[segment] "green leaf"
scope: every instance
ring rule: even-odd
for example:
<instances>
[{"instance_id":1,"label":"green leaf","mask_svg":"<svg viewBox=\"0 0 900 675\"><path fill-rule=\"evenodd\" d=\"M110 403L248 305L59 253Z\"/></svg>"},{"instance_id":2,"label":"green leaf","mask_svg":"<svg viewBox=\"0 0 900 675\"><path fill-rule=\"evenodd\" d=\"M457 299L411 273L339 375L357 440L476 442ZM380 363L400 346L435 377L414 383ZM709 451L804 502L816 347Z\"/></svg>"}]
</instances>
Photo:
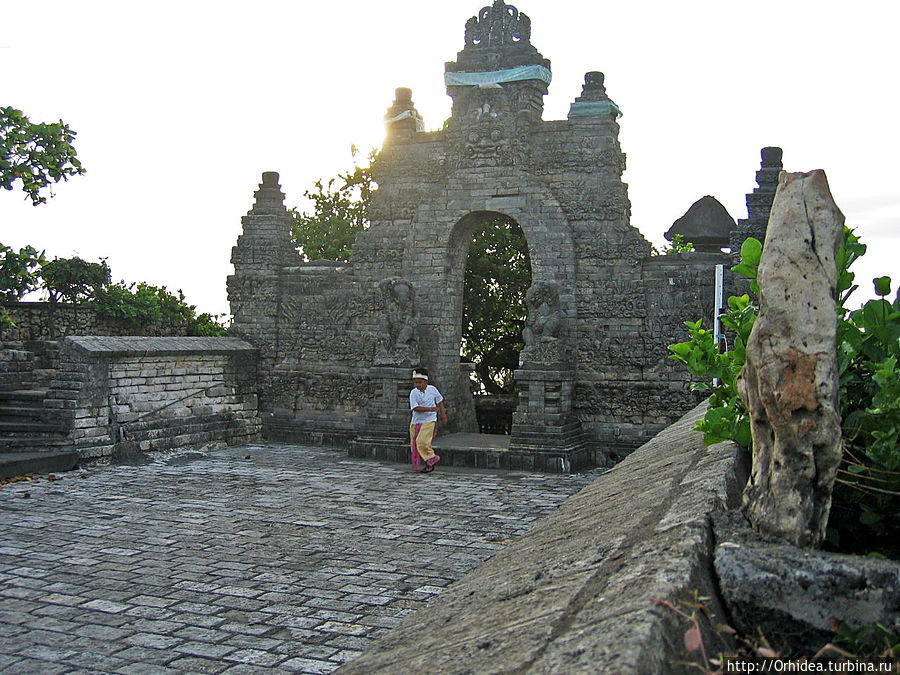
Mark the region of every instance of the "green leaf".
<instances>
[{"instance_id":1,"label":"green leaf","mask_svg":"<svg viewBox=\"0 0 900 675\"><path fill-rule=\"evenodd\" d=\"M887 276L884 276L873 279L876 294L881 297L889 295L891 291L891 278Z\"/></svg>"}]
</instances>

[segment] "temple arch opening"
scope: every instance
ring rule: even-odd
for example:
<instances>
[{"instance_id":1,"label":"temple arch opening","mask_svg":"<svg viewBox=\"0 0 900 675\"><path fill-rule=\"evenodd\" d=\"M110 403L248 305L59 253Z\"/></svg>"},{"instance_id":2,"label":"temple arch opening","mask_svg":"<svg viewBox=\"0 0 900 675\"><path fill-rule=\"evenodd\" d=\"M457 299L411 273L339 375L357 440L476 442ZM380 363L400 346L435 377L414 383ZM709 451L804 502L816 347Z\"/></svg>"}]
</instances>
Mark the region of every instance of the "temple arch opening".
<instances>
[{"instance_id":1,"label":"temple arch opening","mask_svg":"<svg viewBox=\"0 0 900 675\"><path fill-rule=\"evenodd\" d=\"M475 404L479 430L483 433L509 434L518 394L514 377L524 345L522 335L527 313L525 298L532 279L531 261L527 239L520 225L512 216L496 211L477 211L468 214L459 221L452 234L449 277L453 285L463 292L451 294L463 300L454 314L459 317L461 366L467 374Z\"/></svg>"}]
</instances>

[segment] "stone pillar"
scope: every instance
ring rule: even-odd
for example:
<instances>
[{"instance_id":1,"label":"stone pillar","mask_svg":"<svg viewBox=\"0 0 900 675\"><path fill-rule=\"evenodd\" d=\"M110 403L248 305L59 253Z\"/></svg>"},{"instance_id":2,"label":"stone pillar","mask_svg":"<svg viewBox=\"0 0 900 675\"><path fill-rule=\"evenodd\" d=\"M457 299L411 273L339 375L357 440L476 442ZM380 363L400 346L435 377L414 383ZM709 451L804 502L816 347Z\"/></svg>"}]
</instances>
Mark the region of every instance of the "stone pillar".
<instances>
[{"instance_id":1,"label":"stone pillar","mask_svg":"<svg viewBox=\"0 0 900 675\"><path fill-rule=\"evenodd\" d=\"M763 534L783 537L795 545L816 546L823 542L837 468L841 458L841 427L836 356L837 313L834 298L837 273L835 260L842 237L844 218L832 199L823 170L806 173L782 173L769 220L769 234L758 270L760 311L747 344L747 361L738 381L738 389L749 411L754 445L752 475L744 492L743 511L754 527Z\"/></svg>"},{"instance_id":2,"label":"stone pillar","mask_svg":"<svg viewBox=\"0 0 900 675\"><path fill-rule=\"evenodd\" d=\"M574 371L561 365L555 366L534 366L517 370L515 375L519 390L519 405L513 416L509 449L511 454L521 453L534 459L533 470L564 473L576 471L589 465L591 461L586 440L579 421L572 415L575 382Z\"/></svg>"},{"instance_id":3,"label":"stone pillar","mask_svg":"<svg viewBox=\"0 0 900 675\"><path fill-rule=\"evenodd\" d=\"M351 442L348 452L351 457L378 459L399 462L410 461L409 430L411 415L409 407L409 393L412 388L411 367L383 366L374 366L368 371L373 393L370 404L367 409L363 429L360 434Z\"/></svg>"},{"instance_id":4,"label":"stone pillar","mask_svg":"<svg viewBox=\"0 0 900 675\"><path fill-rule=\"evenodd\" d=\"M534 469L555 472L567 472L587 466L590 462L586 440L579 421L574 417L575 374L572 363L569 335L561 305L559 285L554 281L537 281L529 288L526 297L528 316L523 334L525 346L520 355L520 368L514 373L519 390L519 404L513 416L509 452L526 454L534 457Z\"/></svg>"}]
</instances>

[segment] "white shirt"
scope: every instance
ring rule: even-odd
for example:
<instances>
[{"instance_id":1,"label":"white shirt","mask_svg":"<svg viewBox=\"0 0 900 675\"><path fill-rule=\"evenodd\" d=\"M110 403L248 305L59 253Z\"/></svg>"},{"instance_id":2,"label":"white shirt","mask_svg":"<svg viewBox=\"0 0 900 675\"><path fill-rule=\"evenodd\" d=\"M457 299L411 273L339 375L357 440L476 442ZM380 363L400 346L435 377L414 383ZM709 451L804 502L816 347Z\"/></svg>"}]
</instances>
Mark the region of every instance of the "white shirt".
<instances>
[{"instance_id":1,"label":"white shirt","mask_svg":"<svg viewBox=\"0 0 900 675\"><path fill-rule=\"evenodd\" d=\"M417 388L413 388L410 393L410 408L412 411L412 424L417 424L437 421L437 412L416 412L413 408L420 407L436 407L438 403L444 400L437 388L432 385L427 385L424 391L421 391Z\"/></svg>"}]
</instances>

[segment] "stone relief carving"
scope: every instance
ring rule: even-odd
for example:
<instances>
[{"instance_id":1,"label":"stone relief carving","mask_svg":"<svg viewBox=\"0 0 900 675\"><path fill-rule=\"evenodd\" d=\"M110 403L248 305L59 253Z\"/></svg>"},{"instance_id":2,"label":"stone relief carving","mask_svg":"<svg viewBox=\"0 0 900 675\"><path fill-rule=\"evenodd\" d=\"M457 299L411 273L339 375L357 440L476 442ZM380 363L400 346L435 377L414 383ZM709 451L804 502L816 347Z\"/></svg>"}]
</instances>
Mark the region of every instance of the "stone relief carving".
<instances>
[{"instance_id":1,"label":"stone relief carving","mask_svg":"<svg viewBox=\"0 0 900 675\"><path fill-rule=\"evenodd\" d=\"M275 404L275 408L292 412L311 411L356 410L363 408L368 402L371 396L371 384L368 378L357 375L336 376L331 374L276 370L274 374L262 387L261 395Z\"/></svg>"},{"instance_id":2,"label":"stone relief carving","mask_svg":"<svg viewBox=\"0 0 900 675\"><path fill-rule=\"evenodd\" d=\"M625 317L640 318L646 316L646 301L642 283L634 279L615 279L609 278L595 285L582 285L579 289L577 296L579 305L579 318L605 318L620 319Z\"/></svg>"},{"instance_id":3,"label":"stone relief carving","mask_svg":"<svg viewBox=\"0 0 900 675\"><path fill-rule=\"evenodd\" d=\"M375 365L411 366L419 363L418 333L418 315L415 303L414 290L408 281L399 277L389 277L378 284L384 306L380 316L380 333L377 339Z\"/></svg>"},{"instance_id":4,"label":"stone relief carving","mask_svg":"<svg viewBox=\"0 0 900 675\"><path fill-rule=\"evenodd\" d=\"M592 182L566 182L554 184L554 192L560 196L560 203L570 220L589 220L626 221L630 210L630 202L624 193L600 191L599 186Z\"/></svg>"},{"instance_id":5,"label":"stone relief carving","mask_svg":"<svg viewBox=\"0 0 900 675\"><path fill-rule=\"evenodd\" d=\"M590 174L598 171L610 178L619 179L626 169L626 154L615 148L609 148L601 149L597 147L599 141L595 136L581 139L578 145L566 146L559 148L547 143L542 144L540 151L536 150L534 154L534 168L538 173L570 172L580 174Z\"/></svg>"},{"instance_id":6,"label":"stone relief carving","mask_svg":"<svg viewBox=\"0 0 900 675\"><path fill-rule=\"evenodd\" d=\"M563 317L560 305L558 283L551 281L540 281L533 284L526 293L526 302L528 309L528 316L522 333L525 345L520 357L520 363L531 363L554 364L564 360L564 346L561 338L564 331Z\"/></svg>"},{"instance_id":7,"label":"stone relief carving","mask_svg":"<svg viewBox=\"0 0 900 675\"><path fill-rule=\"evenodd\" d=\"M461 155L460 167L512 166L524 164L526 160L526 152L522 143L516 139L507 137L502 126L498 123L487 127L473 128L466 133L464 146Z\"/></svg>"}]
</instances>

